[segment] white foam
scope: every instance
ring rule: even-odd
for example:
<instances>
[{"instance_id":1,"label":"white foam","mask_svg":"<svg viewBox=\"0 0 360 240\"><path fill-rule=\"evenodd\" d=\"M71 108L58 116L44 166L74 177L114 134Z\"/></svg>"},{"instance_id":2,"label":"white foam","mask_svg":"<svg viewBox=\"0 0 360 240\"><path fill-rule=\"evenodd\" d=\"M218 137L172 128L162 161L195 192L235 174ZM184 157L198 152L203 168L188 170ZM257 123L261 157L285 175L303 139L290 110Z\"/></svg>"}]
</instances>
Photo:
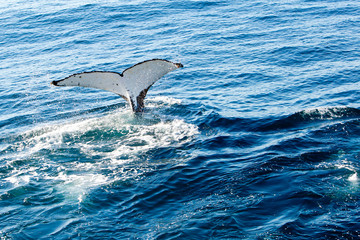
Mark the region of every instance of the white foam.
<instances>
[{"instance_id":1,"label":"white foam","mask_svg":"<svg viewBox=\"0 0 360 240\"><path fill-rule=\"evenodd\" d=\"M123 156L129 156L134 157L140 153L145 152L151 149L154 149L162 147L167 147L171 145L177 146L188 142L192 140L192 137L198 134L198 130L196 126L186 123L182 120L175 119L175 120L167 122L160 122L156 124L148 126L141 126L131 135L123 142L116 143L116 148L111 152L107 153L107 157L112 160L120 159Z\"/></svg>"},{"instance_id":2,"label":"white foam","mask_svg":"<svg viewBox=\"0 0 360 240\"><path fill-rule=\"evenodd\" d=\"M17 187L22 186L27 184L34 178L39 176L38 173L38 168L33 167L29 167L29 168L25 170L23 169L15 169L11 172L9 177L3 179L6 181L12 184L13 187Z\"/></svg>"},{"instance_id":3,"label":"white foam","mask_svg":"<svg viewBox=\"0 0 360 240\"><path fill-rule=\"evenodd\" d=\"M53 180L61 180L62 182L61 184L57 185L57 189L64 193L70 198L77 199L80 204L83 201L88 191L94 188L107 184L109 179L105 176L101 174L83 174L79 175L73 174L65 174L64 172L60 172L58 176L50 179Z\"/></svg>"},{"instance_id":4,"label":"white foam","mask_svg":"<svg viewBox=\"0 0 360 240\"><path fill-rule=\"evenodd\" d=\"M347 178L347 180L352 183L354 183L352 184L358 183L359 179L358 180L358 175L355 169L347 159L344 159L339 163L335 165L338 169L340 169L344 168L354 173ZM342 155L341 156L342 158Z\"/></svg>"},{"instance_id":5,"label":"white foam","mask_svg":"<svg viewBox=\"0 0 360 240\"><path fill-rule=\"evenodd\" d=\"M353 183L357 183L359 179L358 180L358 176L356 172L355 173L350 176L349 176L348 180Z\"/></svg>"},{"instance_id":6,"label":"white foam","mask_svg":"<svg viewBox=\"0 0 360 240\"><path fill-rule=\"evenodd\" d=\"M313 109L307 109L301 112L304 114L309 115L317 114L316 115L316 119L321 119L325 120L337 118L342 116L344 112L347 108L346 106L337 106L335 107L321 107Z\"/></svg>"},{"instance_id":7,"label":"white foam","mask_svg":"<svg viewBox=\"0 0 360 240\"><path fill-rule=\"evenodd\" d=\"M198 133L198 127L179 119L169 120L154 119L148 120L144 118L138 119L129 111L124 112L115 112L99 118L95 118L56 125L43 126L26 132L17 137L13 145L14 152L7 154L7 159L25 160L25 164L12 166L12 161L6 160L14 169L4 180L14 186L20 186L39 179L45 180L52 184L61 192L70 198L79 202L83 201L87 193L93 189L123 179L134 178L151 169L151 164L147 163L135 169L128 170L127 163L143 159L149 150L165 147L178 147L192 140Z\"/></svg>"},{"instance_id":8,"label":"white foam","mask_svg":"<svg viewBox=\"0 0 360 240\"><path fill-rule=\"evenodd\" d=\"M165 96L155 96L157 97L149 98L145 99L146 105L149 109L150 108L166 106L170 106L178 104L180 104L183 102L179 99L177 99Z\"/></svg>"}]
</instances>

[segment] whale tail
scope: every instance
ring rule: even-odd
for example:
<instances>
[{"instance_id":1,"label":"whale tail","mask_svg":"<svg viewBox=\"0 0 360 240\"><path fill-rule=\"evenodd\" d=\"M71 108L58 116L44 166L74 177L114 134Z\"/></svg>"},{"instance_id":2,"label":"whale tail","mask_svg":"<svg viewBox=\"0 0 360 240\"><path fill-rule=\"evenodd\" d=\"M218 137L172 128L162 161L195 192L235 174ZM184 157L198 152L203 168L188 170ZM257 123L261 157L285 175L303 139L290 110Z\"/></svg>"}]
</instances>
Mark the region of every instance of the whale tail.
<instances>
[{"instance_id":1,"label":"whale tail","mask_svg":"<svg viewBox=\"0 0 360 240\"><path fill-rule=\"evenodd\" d=\"M166 74L178 68L183 67L182 63L174 63L166 60L158 59L152 59L154 60L149 60L136 64L120 73L114 72L98 71L78 73L57 81L52 81L51 84L55 86L76 86L101 89L109 91L117 94L126 100L130 105L134 112L141 112L144 107L144 100L149 89L156 81Z\"/></svg>"}]
</instances>

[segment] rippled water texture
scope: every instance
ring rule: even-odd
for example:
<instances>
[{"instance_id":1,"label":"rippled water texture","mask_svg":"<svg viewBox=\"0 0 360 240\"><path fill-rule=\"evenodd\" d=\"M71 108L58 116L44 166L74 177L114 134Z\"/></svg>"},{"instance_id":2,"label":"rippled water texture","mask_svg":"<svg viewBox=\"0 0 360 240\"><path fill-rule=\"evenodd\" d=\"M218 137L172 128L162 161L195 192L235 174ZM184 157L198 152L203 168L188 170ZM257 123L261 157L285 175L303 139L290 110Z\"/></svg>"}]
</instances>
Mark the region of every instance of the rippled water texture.
<instances>
[{"instance_id":1,"label":"rippled water texture","mask_svg":"<svg viewBox=\"0 0 360 240\"><path fill-rule=\"evenodd\" d=\"M19 1L0 2L0 239L356 239L360 238L359 210L360 126L359 84L360 74L360 1L189 1L86 1ZM145 101L146 111L139 115L134 115L125 101L114 94L93 89L51 87L49 83L79 72L96 70L121 72L136 63L153 58L160 58L182 63L185 67L168 74L152 86Z\"/></svg>"}]
</instances>

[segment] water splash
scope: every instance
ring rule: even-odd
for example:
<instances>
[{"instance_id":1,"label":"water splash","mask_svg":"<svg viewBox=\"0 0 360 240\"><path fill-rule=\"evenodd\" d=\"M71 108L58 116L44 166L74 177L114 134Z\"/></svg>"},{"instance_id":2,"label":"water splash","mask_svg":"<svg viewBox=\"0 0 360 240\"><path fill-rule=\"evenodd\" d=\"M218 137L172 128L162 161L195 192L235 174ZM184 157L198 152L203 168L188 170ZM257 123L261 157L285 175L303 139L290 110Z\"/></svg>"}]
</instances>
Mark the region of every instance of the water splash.
<instances>
[{"instance_id":1,"label":"water splash","mask_svg":"<svg viewBox=\"0 0 360 240\"><path fill-rule=\"evenodd\" d=\"M148 153L159 148L168 147L177 148L192 140L198 133L197 126L187 123L181 119L165 120L148 114L141 117L134 116L129 110L124 112L114 112L102 117L84 120L72 121L62 124L42 126L13 137L9 141L14 142L3 150L1 158L6 161L10 171L5 175L9 176L3 180L13 188L27 185L32 182L41 179L55 185L58 190L72 199L76 199L81 203L84 199L86 193L92 189L120 180L131 178L135 179L145 172L152 170L151 163L146 162Z\"/></svg>"}]
</instances>

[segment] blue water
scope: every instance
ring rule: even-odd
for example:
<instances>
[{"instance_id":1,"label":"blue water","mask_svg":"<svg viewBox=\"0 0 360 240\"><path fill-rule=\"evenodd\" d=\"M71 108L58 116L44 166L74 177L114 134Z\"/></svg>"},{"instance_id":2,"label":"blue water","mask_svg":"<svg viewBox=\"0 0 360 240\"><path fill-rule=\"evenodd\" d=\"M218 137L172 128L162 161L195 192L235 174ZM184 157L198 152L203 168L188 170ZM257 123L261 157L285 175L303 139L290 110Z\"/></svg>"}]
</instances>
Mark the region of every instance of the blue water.
<instances>
[{"instance_id":1,"label":"blue water","mask_svg":"<svg viewBox=\"0 0 360 240\"><path fill-rule=\"evenodd\" d=\"M356 0L229 1L162 0L154 1L70 1L19 0L0 2L0 239L356 239L360 238L360 190L359 185L360 163L360 3ZM136 63L153 58L160 58L182 63L184 67L166 75L151 88L145 101L146 111L140 116L134 116L126 102L114 94L93 89L51 87L50 82L78 72L97 70L121 72Z\"/></svg>"}]
</instances>

